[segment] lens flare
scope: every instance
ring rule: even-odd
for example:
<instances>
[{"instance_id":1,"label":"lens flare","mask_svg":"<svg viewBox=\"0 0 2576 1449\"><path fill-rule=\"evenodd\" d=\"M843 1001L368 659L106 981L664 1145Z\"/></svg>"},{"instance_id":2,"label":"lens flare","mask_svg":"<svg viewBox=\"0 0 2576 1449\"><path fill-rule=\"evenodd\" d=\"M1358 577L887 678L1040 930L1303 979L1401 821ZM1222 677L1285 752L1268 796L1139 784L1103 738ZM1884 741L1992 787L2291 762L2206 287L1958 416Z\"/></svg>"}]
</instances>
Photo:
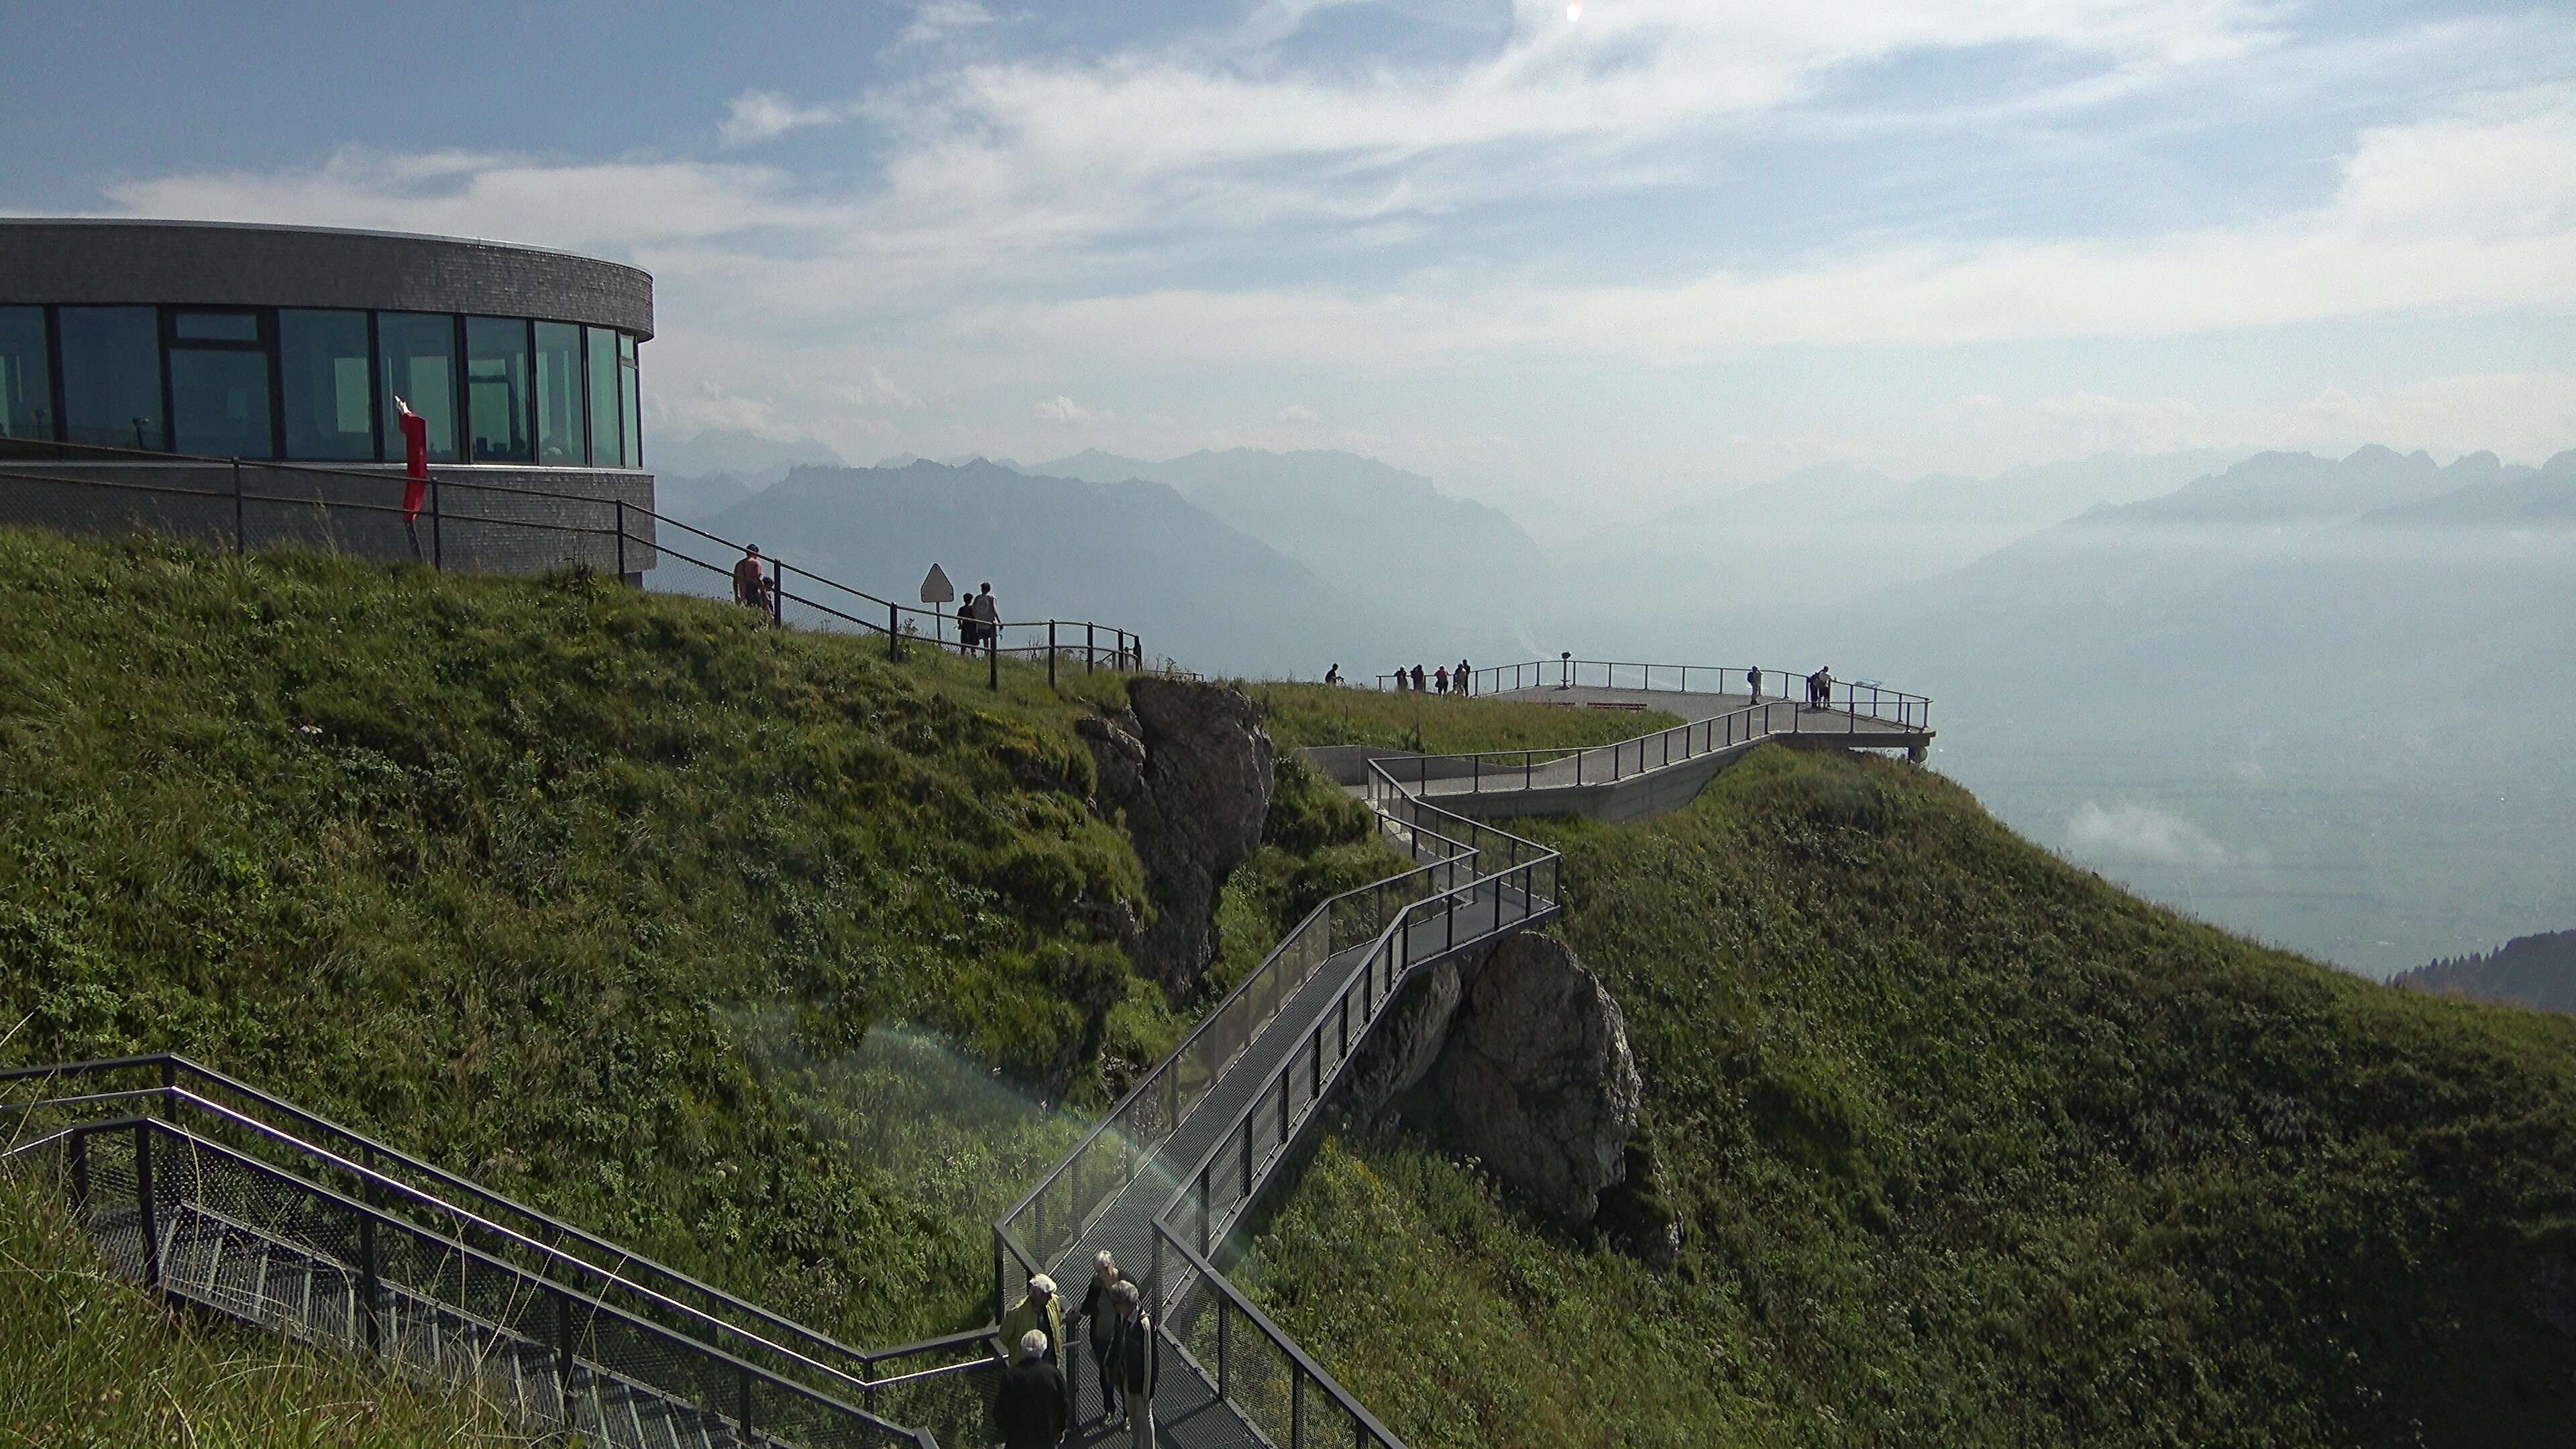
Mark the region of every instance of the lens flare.
<instances>
[{"instance_id":1,"label":"lens flare","mask_svg":"<svg viewBox=\"0 0 2576 1449\"><path fill-rule=\"evenodd\" d=\"M1566 21L1570 24L1578 22L1582 19L1585 7L1581 0L1574 0L1566 6L1565 13Z\"/></svg>"}]
</instances>

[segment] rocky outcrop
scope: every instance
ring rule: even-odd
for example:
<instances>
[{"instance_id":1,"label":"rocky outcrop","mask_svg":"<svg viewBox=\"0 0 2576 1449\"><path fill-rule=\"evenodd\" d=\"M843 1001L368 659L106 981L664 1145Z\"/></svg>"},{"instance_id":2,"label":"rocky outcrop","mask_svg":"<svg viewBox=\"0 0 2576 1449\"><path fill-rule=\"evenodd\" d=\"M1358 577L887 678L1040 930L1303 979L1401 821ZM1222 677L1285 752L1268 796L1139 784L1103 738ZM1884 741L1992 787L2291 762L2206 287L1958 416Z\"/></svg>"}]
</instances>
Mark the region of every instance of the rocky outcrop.
<instances>
[{"instance_id":1,"label":"rocky outcrop","mask_svg":"<svg viewBox=\"0 0 2576 1449\"><path fill-rule=\"evenodd\" d=\"M1683 1240L1679 1217L1665 1195L1661 1165L1646 1144L1634 1140L1628 1145L1622 1181L1601 1193L1593 1227L1621 1251L1658 1271L1668 1271L1678 1264Z\"/></svg>"},{"instance_id":2,"label":"rocky outcrop","mask_svg":"<svg viewBox=\"0 0 2576 1449\"><path fill-rule=\"evenodd\" d=\"M1128 712L1082 722L1080 729L1099 767L1099 803L1123 813L1142 860L1157 915L1137 939L1136 954L1141 971L1177 994L1193 991L1216 950L1214 920L1218 891L1229 872L1258 847L1273 788L1273 745L1254 702L1235 689L1182 681L1140 677L1130 685Z\"/></svg>"},{"instance_id":3,"label":"rocky outcrop","mask_svg":"<svg viewBox=\"0 0 2576 1449\"><path fill-rule=\"evenodd\" d=\"M1423 1081L1438 1063L1448 1042L1450 1028L1464 989L1460 963L1453 957L1416 973L1391 1002L1355 1052L1340 1085L1342 1110L1355 1122L1372 1131L1389 1123L1397 1099Z\"/></svg>"},{"instance_id":4,"label":"rocky outcrop","mask_svg":"<svg viewBox=\"0 0 2576 1449\"><path fill-rule=\"evenodd\" d=\"M1462 974L1463 987L1441 1055L1429 1076L1463 1149L1482 1160L1544 1213L1572 1227L1593 1222L1603 1192L1624 1180L1629 1144L1638 1124L1642 1087L1618 1004L1564 944L1534 932L1511 937Z\"/></svg>"}]
</instances>

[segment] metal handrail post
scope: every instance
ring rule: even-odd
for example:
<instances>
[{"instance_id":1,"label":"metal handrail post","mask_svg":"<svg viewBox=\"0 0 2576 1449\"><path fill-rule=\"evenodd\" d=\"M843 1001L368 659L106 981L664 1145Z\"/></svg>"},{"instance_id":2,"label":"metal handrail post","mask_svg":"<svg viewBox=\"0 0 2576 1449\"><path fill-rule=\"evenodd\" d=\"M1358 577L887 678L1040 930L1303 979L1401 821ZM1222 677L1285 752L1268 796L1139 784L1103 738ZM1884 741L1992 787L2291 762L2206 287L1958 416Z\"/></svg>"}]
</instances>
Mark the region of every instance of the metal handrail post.
<instances>
[{"instance_id":1,"label":"metal handrail post","mask_svg":"<svg viewBox=\"0 0 2576 1449\"><path fill-rule=\"evenodd\" d=\"M889 660L900 663L902 659L899 606L890 602L888 606L888 618Z\"/></svg>"},{"instance_id":2,"label":"metal handrail post","mask_svg":"<svg viewBox=\"0 0 2576 1449\"><path fill-rule=\"evenodd\" d=\"M998 636L1001 625L998 619L991 624L994 636L985 640L985 646L988 656L988 687L991 691L998 692L998 667L999 647Z\"/></svg>"},{"instance_id":3,"label":"metal handrail post","mask_svg":"<svg viewBox=\"0 0 2576 1449\"><path fill-rule=\"evenodd\" d=\"M622 498L614 500L617 536L616 551L617 574L622 582L627 573L625 503Z\"/></svg>"},{"instance_id":4,"label":"metal handrail post","mask_svg":"<svg viewBox=\"0 0 2576 1449\"><path fill-rule=\"evenodd\" d=\"M240 458L234 458L231 462L231 470L237 557L246 553L246 538L244 496Z\"/></svg>"},{"instance_id":5,"label":"metal handrail post","mask_svg":"<svg viewBox=\"0 0 2576 1449\"><path fill-rule=\"evenodd\" d=\"M1086 622L1086 638L1085 653L1086 667L1085 671L1087 675L1093 672L1096 666L1096 622Z\"/></svg>"},{"instance_id":6,"label":"metal handrail post","mask_svg":"<svg viewBox=\"0 0 2576 1449\"><path fill-rule=\"evenodd\" d=\"M158 1289L161 1285L161 1251L154 1179L152 1168L151 1127L139 1122L134 1129L135 1139L138 1223L143 1239L143 1266L146 1286Z\"/></svg>"},{"instance_id":7,"label":"metal handrail post","mask_svg":"<svg viewBox=\"0 0 2576 1449\"><path fill-rule=\"evenodd\" d=\"M1050 619L1048 623L1048 684L1051 689L1056 688L1058 681L1057 650L1057 621Z\"/></svg>"},{"instance_id":8,"label":"metal handrail post","mask_svg":"<svg viewBox=\"0 0 2576 1449\"><path fill-rule=\"evenodd\" d=\"M433 538L432 555L433 570L443 572L443 500L439 476L432 472L429 479L430 505Z\"/></svg>"}]
</instances>

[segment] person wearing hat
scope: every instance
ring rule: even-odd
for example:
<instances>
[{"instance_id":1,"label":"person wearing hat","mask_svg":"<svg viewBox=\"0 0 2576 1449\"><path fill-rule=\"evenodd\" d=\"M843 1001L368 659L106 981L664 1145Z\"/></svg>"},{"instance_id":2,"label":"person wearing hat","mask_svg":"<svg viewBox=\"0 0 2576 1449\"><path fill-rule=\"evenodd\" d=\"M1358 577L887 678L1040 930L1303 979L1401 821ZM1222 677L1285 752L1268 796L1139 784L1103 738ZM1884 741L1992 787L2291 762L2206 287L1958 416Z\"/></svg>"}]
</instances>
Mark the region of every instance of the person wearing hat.
<instances>
[{"instance_id":1,"label":"person wearing hat","mask_svg":"<svg viewBox=\"0 0 2576 1449\"><path fill-rule=\"evenodd\" d=\"M1068 1426L1064 1380L1058 1367L1048 1359L1055 1346L1041 1330L1030 1329L1018 1338L1016 1356L1003 1372L995 1404L995 1422L1004 1437L1004 1449L1055 1449L1064 1440Z\"/></svg>"},{"instance_id":2,"label":"person wearing hat","mask_svg":"<svg viewBox=\"0 0 2576 1449\"><path fill-rule=\"evenodd\" d=\"M1065 1306L1050 1275L1039 1273L1031 1277L1027 1294L1020 1303L1002 1317L999 1332L1000 1345L1018 1346L1032 1330L1044 1335L1043 1359L1058 1372L1060 1386L1068 1381L1063 1378L1064 1364L1060 1354L1065 1338ZM1066 1412L1070 1414L1069 1399Z\"/></svg>"},{"instance_id":3,"label":"person wearing hat","mask_svg":"<svg viewBox=\"0 0 2576 1449\"><path fill-rule=\"evenodd\" d=\"M737 562L732 573L735 600L737 604L767 611L767 587L761 553L757 544L746 545L742 559Z\"/></svg>"}]
</instances>

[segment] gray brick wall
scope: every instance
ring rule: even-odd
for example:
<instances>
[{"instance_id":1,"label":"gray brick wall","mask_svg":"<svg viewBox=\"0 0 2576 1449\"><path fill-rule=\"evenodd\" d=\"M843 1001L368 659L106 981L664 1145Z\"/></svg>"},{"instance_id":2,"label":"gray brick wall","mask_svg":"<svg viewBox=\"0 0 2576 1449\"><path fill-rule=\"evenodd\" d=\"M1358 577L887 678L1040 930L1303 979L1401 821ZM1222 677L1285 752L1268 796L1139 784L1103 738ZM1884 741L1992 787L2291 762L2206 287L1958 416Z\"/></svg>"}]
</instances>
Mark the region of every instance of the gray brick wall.
<instances>
[{"instance_id":1,"label":"gray brick wall","mask_svg":"<svg viewBox=\"0 0 2576 1449\"><path fill-rule=\"evenodd\" d=\"M0 472L41 477L0 476L0 523L93 534L151 531L186 536L220 548L311 548L391 561L418 558L450 570L531 576L580 563L603 573L641 574L663 561L655 544L653 477L635 472L558 468L434 468L436 513L424 512L415 531L407 531L399 512L404 490L400 469L358 470L364 477L245 465L240 471L242 500L236 507L233 469L222 464L102 464L0 461ZM621 500L627 506L622 553L617 535Z\"/></svg>"},{"instance_id":2,"label":"gray brick wall","mask_svg":"<svg viewBox=\"0 0 2576 1449\"><path fill-rule=\"evenodd\" d=\"M654 330L651 277L640 269L591 258L494 242L320 229L176 222L0 219L0 304L139 304L172 303L396 309L528 317L617 327L649 338Z\"/></svg>"}]
</instances>

